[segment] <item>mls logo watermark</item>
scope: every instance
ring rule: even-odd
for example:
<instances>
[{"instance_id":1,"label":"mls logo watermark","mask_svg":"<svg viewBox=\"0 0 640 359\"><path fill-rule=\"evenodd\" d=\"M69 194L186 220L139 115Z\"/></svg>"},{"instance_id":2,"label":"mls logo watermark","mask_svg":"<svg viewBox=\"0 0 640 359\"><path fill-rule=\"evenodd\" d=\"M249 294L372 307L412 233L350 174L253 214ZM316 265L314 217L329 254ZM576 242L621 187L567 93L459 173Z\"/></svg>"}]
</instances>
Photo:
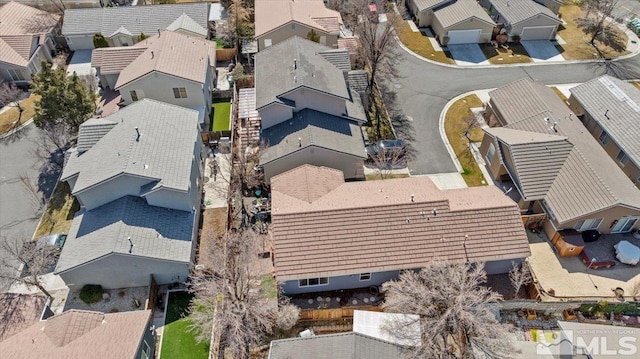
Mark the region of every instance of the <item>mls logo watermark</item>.
<instances>
[{"instance_id":1,"label":"mls logo watermark","mask_svg":"<svg viewBox=\"0 0 640 359\"><path fill-rule=\"evenodd\" d=\"M538 343L536 350L536 355L549 355L571 358L576 355L585 355L589 357L596 356L600 357L607 356L619 358L629 357L638 358L639 354L640 340L637 336L637 332L627 329L619 327L611 327L611 329L603 329L565 330L553 335L553 341Z\"/></svg>"}]
</instances>

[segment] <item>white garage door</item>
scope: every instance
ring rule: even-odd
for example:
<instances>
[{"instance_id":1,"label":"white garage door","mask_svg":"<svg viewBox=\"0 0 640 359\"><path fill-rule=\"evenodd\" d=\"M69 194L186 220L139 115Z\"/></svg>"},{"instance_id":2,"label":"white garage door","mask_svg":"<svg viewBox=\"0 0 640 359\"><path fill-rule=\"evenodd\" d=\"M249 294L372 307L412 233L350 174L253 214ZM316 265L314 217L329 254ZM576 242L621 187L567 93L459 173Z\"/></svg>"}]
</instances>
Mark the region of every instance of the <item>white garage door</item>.
<instances>
[{"instance_id":1,"label":"white garage door","mask_svg":"<svg viewBox=\"0 0 640 359\"><path fill-rule=\"evenodd\" d=\"M449 38L448 45L458 44L479 43L481 33L481 29L475 29L471 30L459 30L449 31L448 34Z\"/></svg>"},{"instance_id":2,"label":"white garage door","mask_svg":"<svg viewBox=\"0 0 640 359\"><path fill-rule=\"evenodd\" d=\"M555 26L542 26L540 27L524 27L521 35L520 40L550 40L555 30Z\"/></svg>"}]
</instances>

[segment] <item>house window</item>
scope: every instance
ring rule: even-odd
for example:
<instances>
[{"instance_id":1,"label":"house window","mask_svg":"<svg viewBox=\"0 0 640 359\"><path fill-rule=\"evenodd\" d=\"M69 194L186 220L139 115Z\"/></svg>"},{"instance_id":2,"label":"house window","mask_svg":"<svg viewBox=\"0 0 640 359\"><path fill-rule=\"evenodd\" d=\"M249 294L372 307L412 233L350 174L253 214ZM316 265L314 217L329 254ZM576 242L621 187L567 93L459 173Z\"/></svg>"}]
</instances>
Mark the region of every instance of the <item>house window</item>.
<instances>
[{"instance_id":1,"label":"house window","mask_svg":"<svg viewBox=\"0 0 640 359\"><path fill-rule=\"evenodd\" d=\"M495 145L492 143L490 143L489 146L487 153L486 160L490 165L495 154Z\"/></svg>"},{"instance_id":2,"label":"house window","mask_svg":"<svg viewBox=\"0 0 640 359\"><path fill-rule=\"evenodd\" d=\"M14 69L9 69L8 72L11 77L13 81L25 81L26 79L22 71Z\"/></svg>"},{"instance_id":3,"label":"house window","mask_svg":"<svg viewBox=\"0 0 640 359\"><path fill-rule=\"evenodd\" d=\"M139 100L138 96L136 91L130 91L130 96L131 94L132 101L134 101L134 102Z\"/></svg>"},{"instance_id":4,"label":"house window","mask_svg":"<svg viewBox=\"0 0 640 359\"><path fill-rule=\"evenodd\" d=\"M324 285L328 285L328 281L329 282L327 277L318 277L320 278L315 278L303 279L299 280L299 287L320 286Z\"/></svg>"},{"instance_id":5,"label":"house window","mask_svg":"<svg viewBox=\"0 0 640 359\"><path fill-rule=\"evenodd\" d=\"M616 159L623 167L628 162L628 158L626 154L625 154L621 149L616 157Z\"/></svg>"},{"instance_id":6,"label":"house window","mask_svg":"<svg viewBox=\"0 0 640 359\"><path fill-rule=\"evenodd\" d=\"M177 99L180 98L187 98L187 95L186 88L182 87L178 88L173 88L174 97Z\"/></svg>"},{"instance_id":7,"label":"house window","mask_svg":"<svg viewBox=\"0 0 640 359\"><path fill-rule=\"evenodd\" d=\"M149 345L145 340L143 343L144 345L142 354L142 358L145 359L149 359L151 356L151 349Z\"/></svg>"},{"instance_id":8,"label":"house window","mask_svg":"<svg viewBox=\"0 0 640 359\"><path fill-rule=\"evenodd\" d=\"M608 135L605 131L602 131L598 139L603 145L607 145L610 141L610 137Z\"/></svg>"},{"instance_id":9,"label":"house window","mask_svg":"<svg viewBox=\"0 0 640 359\"><path fill-rule=\"evenodd\" d=\"M371 273L361 273L360 276L360 281L367 281L371 280Z\"/></svg>"},{"instance_id":10,"label":"house window","mask_svg":"<svg viewBox=\"0 0 640 359\"><path fill-rule=\"evenodd\" d=\"M576 231L594 230L598 228L602 221L602 217L597 219L590 219L582 220L578 221L575 227Z\"/></svg>"}]
</instances>

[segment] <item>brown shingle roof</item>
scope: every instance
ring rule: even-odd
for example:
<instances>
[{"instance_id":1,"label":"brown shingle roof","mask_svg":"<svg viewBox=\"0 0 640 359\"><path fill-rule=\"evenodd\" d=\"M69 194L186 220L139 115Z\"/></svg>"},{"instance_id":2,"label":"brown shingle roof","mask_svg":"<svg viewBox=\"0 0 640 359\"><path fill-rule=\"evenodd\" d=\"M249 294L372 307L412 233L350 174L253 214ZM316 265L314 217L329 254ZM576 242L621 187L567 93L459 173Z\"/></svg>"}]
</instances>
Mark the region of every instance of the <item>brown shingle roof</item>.
<instances>
[{"instance_id":1,"label":"brown shingle roof","mask_svg":"<svg viewBox=\"0 0 640 359\"><path fill-rule=\"evenodd\" d=\"M33 325L0 343L0 351L3 357L27 359L54 358L77 359L84 358L133 358L136 353L151 316L151 310L106 314L98 312L77 310L70 310L47 320Z\"/></svg>"},{"instance_id":2,"label":"brown shingle roof","mask_svg":"<svg viewBox=\"0 0 640 359\"><path fill-rule=\"evenodd\" d=\"M307 26L330 33L339 33L339 26L342 22L340 14L336 11L327 8L321 0L261 0L255 2L255 38L259 37L275 29L292 21L307 25Z\"/></svg>"},{"instance_id":3,"label":"brown shingle roof","mask_svg":"<svg viewBox=\"0 0 640 359\"><path fill-rule=\"evenodd\" d=\"M117 89L154 71L171 75L204 84L210 66L215 64L215 54L216 42L169 31L164 31L159 35L154 35L133 46L147 48L144 52L129 64L121 71L116 84Z\"/></svg>"},{"instance_id":4,"label":"brown shingle roof","mask_svg":"<svg viewBox=\"0 0 640 359\"><path fill-rule=\"evenodd\" d=\"M2 293L0 296L0 342L6 339L39 321L43 313L43 310L46 304L46 297L39 295L33 295L10 293Z\"/></svg>"},{"instance_id":5,"label":"brown shingle roof","mask_svg":"<svg viewBox=\"0 0 640 359\"><path fill-rule=\"evenodd\" d=\"M448 190L440 190L426 176L380 181L338 183L330 169L304 166L276 177L272 182L272 202L273 234L275 246L275 267L278 280L288 280L316 276L332 276L423 267L433 259L466 260L463 244L466 235L467 256L469 261L489 261L527 257L530 253L517 205L493 186ZM314 188L313 201L299 194L303 188ZM319 183L325 184L321 190L315 192L315 186Z\"/></svg>"},{"instance_id":6,"label":"brown shingle roof","mask_svg":"<svg viewBox=\"0 0 640 359\"><path fill-rule=\"evenodd\" d=\"M134 46L130 47L116 47L100 48L92 50L91 62L92 66L99 68L100 74L115 74L119 73L127 66L142 54L148 48L141 46Z\"/></svg>"},{"instance_id":7,"label":"brown shingle roof","mask_svg":"<svg viewBox=\"0 0 640 359\"><path fill-rule=\"evenodd\" d=\"M552 216L561 224L605 209L617 205L640 209L640 192L615 162L609 156L593 136L589 135L584 126L557 95L549 88L540 83L526 79L522 79L511 83L490 92L492 106L497 107L507 127L512 129L564 136L575 146L560 169L544 200L552 210Z\"/></svg>"}]
</instances>

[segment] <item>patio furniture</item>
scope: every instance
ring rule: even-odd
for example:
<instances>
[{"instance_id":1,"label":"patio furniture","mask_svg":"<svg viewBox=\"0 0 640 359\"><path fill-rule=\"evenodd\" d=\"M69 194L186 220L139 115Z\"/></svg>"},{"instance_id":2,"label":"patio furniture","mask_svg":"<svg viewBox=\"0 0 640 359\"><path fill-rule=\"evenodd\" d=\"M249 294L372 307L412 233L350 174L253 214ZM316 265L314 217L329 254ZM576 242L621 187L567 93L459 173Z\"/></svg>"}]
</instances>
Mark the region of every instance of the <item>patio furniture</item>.
<instances>
[{"instance_id":1,"label":"patio furniture","mask_svg":"<svg viewBox=\"0 0 640 359\"><path fill-rule=\"evenodd\" d=\"M639 248L628 241L624 240L616 244L614 247L616 251L616 257L620 262L631 265L637 265L640 260L640 248Z\"/></svg>"},{"instance_id":2,"label":"patio furniture","mask_svg":"<svg viewBox=\"0 0 640 359\"><path fill-rule=\"evenodd\" d=\"M580 258L584 265L588 267L590 269L594 269L609 268L615 266L616 263L613 261L602 261L592 260L584 250L580 253Z\"/></svg>"},{"instance_id":3,"label":"patio furniture","mask_svg":"<svg viewBox=\"0 0 640 359\"><path fill-rule=\"evenodd\" d=\"M586 230L581 233L583 241L586 242L594 242L598 240L601 236L601 234L596 230Z\"/></svg>"},{"instance_id":4,"label":"patio furniture","mask_svg":"<svg viewBox=\"0 0 640 359\"><path fill-rule=\"evenodd\" d=\"M564 230L558 232L553 241L558 252L561 257L572 257L580 255L584 248L585 244L582 237L580 233L574 230Z\"/></svg>"}]
</instances>

